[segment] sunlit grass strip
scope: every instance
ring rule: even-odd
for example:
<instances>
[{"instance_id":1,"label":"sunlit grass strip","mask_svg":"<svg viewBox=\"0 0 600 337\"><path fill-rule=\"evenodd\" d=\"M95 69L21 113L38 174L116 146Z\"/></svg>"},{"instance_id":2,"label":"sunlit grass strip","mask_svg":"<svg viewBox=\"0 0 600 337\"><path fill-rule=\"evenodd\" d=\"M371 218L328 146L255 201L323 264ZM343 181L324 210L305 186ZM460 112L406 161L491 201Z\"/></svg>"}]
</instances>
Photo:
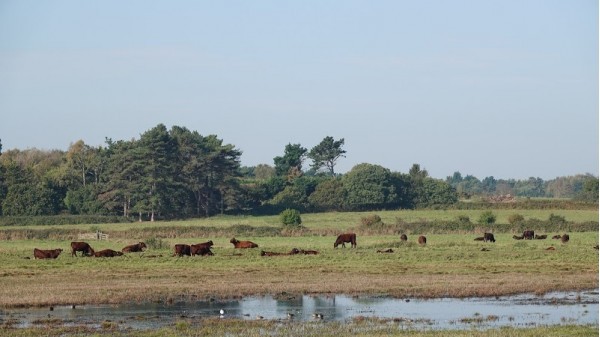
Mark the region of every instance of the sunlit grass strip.
<instances>
[{"instance_id":1,"label":"sunlit grass strip","mask_svg":"<svg viewBox=\"0 0 600 337\"><path fill-rule=\"evenodd\" d=\"M522 337L546 336L551 337L568 336L577 337L598 335L598 326L555 326L531 328L507 328L476 330L440 330L418 331L392 320L364 319L347 322L309 322L253 321L210 319L205 319L198 324L190 323L184 320L175 321L173 326L154 330L121 330L116 322L107 322L98 328L92 328L84 326L67 327L56 324L24 329L16 329L5 326L0 328L0 335L5 337L56 336L130 336L134 337L209 336L251 337L266 336L312 337L365 336L382 336L439 337L443 336L456 337L497 337L501 336Z\"/></svg>"}]
</instances>

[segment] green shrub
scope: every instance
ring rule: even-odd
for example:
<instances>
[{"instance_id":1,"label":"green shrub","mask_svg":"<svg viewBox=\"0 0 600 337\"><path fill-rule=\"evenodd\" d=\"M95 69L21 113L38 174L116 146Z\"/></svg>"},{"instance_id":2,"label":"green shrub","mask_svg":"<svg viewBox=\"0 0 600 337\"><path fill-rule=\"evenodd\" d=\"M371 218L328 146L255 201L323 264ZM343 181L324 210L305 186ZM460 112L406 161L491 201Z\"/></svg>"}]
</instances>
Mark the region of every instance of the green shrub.
<instances>
[{"instance_id":1,"label":"green shrub","mask_svg":"<svg viewBox=\"0 0 600 337\"><path fill-rule=\"evenodd\" d=\"M461 223L467 224L470 223L470 219L469 216L465 215L459 215L457 218L457 220Z\"/></svg>"},{"instance_id":2,"label":"green shrub","mask_svg":"<svg viewBox=\"0 0 600 337\"><path fill-rule=\"evenodd\" d=\"M496 221L496 215L492 212L488 210L489 211L485 211L480 215L479 220L479 224L486 225L490 225L495 223Z\"/></svg>"},{"instance_id":3,"label":"green shrub","mask_svg":"<svg viewBox=\"0 0 600 337\"><path fill-rule=\"evenodd\" d=\"M517 213L509 215L508 220L509 224L513 225L523 223L525 219L524 218L521 214L518 214Z\"/></svg>"},{"instance_id":4,"label":"green shrub","mask_svg":"<svg viewBox=\"0 0 600 337\"><path fill-rule=\"evenodd\" d=\"M566 220L564 216L556 215L553 213L551 213L548 220L552 225L562 225L566 224Z\"/></svg>"},{"instance_id":5,"label":"green shrub","mask_svg":"<svg viewBox=\"0 0 600 337\"><path fill-rule=\"evenodd\" d=\"M280 217L280 221L283 225L288 226L299 226L302 222L301 218L300 213L298 210L294 209L287 209L283 211L282 211L279 216Z\"/></svg>"},{"instance_id":6,"label":"green shrub","mask_svg":"<svg viewBox=\"0 0 600 337\"><path fill-rule=\"evenodd\" d=\"M146 240L145 239L145 244L151 249L167 249L169 248L169 244L161 239L161 238L154 237Z\"/></svg>"},{"instance_id":7,"label":"green shrub","mask_svg":"<svg viewBox=\"0 0 600 337\"><path fill-rule=\"evenodd\" d=\"M375 225L382 224L382 221L380 216L376 214L372 214L364 217L361 217L361 222L363 226L369 227Z\"/></svg>"}]
</instances>

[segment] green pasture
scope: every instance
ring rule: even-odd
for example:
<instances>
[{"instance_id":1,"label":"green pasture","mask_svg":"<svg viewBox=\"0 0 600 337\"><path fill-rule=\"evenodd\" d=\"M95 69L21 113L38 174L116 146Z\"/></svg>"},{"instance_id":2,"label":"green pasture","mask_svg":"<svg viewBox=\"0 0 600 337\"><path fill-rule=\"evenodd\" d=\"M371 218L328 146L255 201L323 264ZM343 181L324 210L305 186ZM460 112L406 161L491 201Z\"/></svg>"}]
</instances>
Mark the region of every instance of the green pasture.
<instances>
[{"instance_id":1,"label":"green pasture","mask_svg":"<svg viewBox=\"0 0 600 337\"><path fill-rule=\"evenodd\" d=\"M441 220L446 221L456 220L460 216L468 216L471 222L476 223L482 213L488 210L397 210L393 211L355 212L341 212L307 213L301 215L303 226L311 230L347 230L361 226L361 219L372 214L376 214L381 217L383 224L395 224L399 222L417 222ZM201 226L223 228L235 225L245 225L255 227L281 227L279 216L240 216L218 215L208 218L203 218L174 221L140 222L108 224L63 225L43 226L4 226L0 229L37 229L46 228L115 231L124 231L132 229L161 227L168 226L194 227ZM491 211L497 217L496 224L507 224L509 216L520 213L526 220L532 219L547 220L552 214L564 217L567 222L581 223L599 220L599 210L566 210L562 209L552 210L510 210L503 209Z\"/></svg>"},{"instance_id":2,"label":"green pasture","mask_svg":"<svg viewBox=\"0 0 600 337\"><path fill-rule=\"evenodd\" d=\"M496 234L496 243L485 243L473 240L477 234L440 234L427 236L427 245L421 246L416 241L418 236L409 236L409 241L402 243L397 235L358 236L356 249L348 247L334 249L335 236L265 237L239 237L240 240L250 240L260 245L257 249L234 249L228 237L209 237L177 239L162 239L163 247L113 258L70 257L70 241L38 240L13 240L0 242L0 262L5 272L12 269L78 268L83 269L108 268L121 271L138 270L160 266L183 270L200 267L209 270L227 271L237 269L267 268L324 269L341 273L354 269L364 273L401 273L410 269L412 273L437 273L472 274L486 270L492 272L520 272L524 273L551 272L559 270L597 271L598 251L593 248L598 242L598 232L570 233L571 240L565 245L558 240L514 240L510 234ZM193 244L212 240L214 256L173 257L173 246L178 243ZM108 249L121 250L124 246L145 238L132 238L131 240L107 241L88 241L95 250ZM55 260L33 260L33 248L48 249L63 248L63 253ZM303 255L264 257L260 255L261 250L283 253L289 252L293 248L319 251L319 255ZM392 248L393 253L378 253L377 250L383 250ZM550 252L549 247L555 248Z\"/></svg>"}]
</instances>

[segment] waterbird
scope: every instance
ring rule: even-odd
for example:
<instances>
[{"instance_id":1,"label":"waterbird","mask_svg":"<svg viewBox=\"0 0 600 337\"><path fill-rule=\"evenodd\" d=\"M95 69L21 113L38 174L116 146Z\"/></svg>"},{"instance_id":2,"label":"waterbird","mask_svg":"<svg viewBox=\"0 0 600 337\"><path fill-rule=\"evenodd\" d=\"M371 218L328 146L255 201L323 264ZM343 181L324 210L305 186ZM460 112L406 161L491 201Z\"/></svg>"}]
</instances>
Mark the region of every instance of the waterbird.
<instances>
[{"instance_id":1,"label":"waterbird","mask_svg":"<svg viewBox=\"0 0 600 337\"><path fill-rule=\"evenodd\" d=\"M220 309L220 315L224 315L225 314L225 310L224 309Z\"/></svg>"}]
</instances>

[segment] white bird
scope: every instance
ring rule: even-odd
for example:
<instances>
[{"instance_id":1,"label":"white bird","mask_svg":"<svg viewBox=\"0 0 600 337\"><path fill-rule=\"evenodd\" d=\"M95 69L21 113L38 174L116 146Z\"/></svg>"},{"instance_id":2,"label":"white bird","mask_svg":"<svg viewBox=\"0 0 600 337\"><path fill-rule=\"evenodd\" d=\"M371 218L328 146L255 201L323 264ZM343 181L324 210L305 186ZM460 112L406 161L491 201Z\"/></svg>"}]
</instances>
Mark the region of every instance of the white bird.
<instances>
[{"instance_id":1,"label":"white bird","mask_svg":"<svg viewBox=\"0 0 600 337\"><path fill-rule=\"evenodd\" d=\"M220 314L223 315L225 314L225 310L224 309L220 309Z\"/></svg>"}]
</instances>

